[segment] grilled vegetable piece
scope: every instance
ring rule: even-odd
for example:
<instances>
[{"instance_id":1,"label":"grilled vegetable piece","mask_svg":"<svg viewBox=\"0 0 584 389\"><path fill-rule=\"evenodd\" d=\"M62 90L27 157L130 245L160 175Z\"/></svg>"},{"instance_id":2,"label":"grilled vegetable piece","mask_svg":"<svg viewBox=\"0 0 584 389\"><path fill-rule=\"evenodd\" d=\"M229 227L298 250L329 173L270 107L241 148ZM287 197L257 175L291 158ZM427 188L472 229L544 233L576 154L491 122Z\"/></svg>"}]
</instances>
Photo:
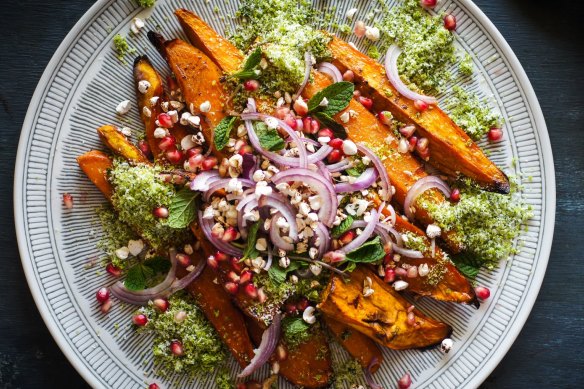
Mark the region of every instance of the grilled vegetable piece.
<instances>
[{"instance_id":1,"label":"grilled vegetable piece","mask_svg":"<svg viewBox=\"0 0 584 389\"><path fill-rule=\"evenodd\" d=\"M376 372L383 361L383 355L378 345L368 337L361 333L352 329L345 324L324 315L324 320L327 327L336 339L354 359L358 361L363 368L369 368L372 373Z\"/></svg>"},{"instance_id":2,"label":"grilled vegetable piece","mask_svg":"<svg viewBox=\"0 0 584 389\"><path fill-rule=\"evenodd\" d=\"M220 68L227 73L233 73L237 71L243 62L244 56L233 44L219 34L199 17L192 12L185 9L176 9L175 14L188 38L194 46L198 48L206 54Z\"/></svg>"},{"instance_id":3,"label":"grilled vegetable piece","mask_svg":"<svg viewBox=\"0 0 584 389\"><path fill-rule=\"evenodd\" d=\"M250 362L254 355L254 349L245 325L244 315L232 304L229 296L222 287L214 282L216 276L214 272L210 267L206 267L201 275L186 288L197 302L197 304L204 313L241 367L245 367ZM202 251L193 253L192 258L201 261L205 261L206 257Z\"/></svg>"},{"instance_id":4,"label":"grilled vegetable piece","mask_svg":"<svg viewBox=\"0 0 584 389\"><path fill-rule=\"evenodd\" d=\"M279 374L298 387L311 388L319 388L326 387L333 373L329 346L325 335L320 327L316 327L312 329L313 335L310 339L291 348L287 347L283 342L280 342L279 347L284 347L287 352L287 358L279 362ZM259 345L263 331L254 319L248 318L247 323L250 334L256 345Z\"/></svg>"},{"instance_id":5,"label":"grilled vegetable piece","mask_svg":"<svg viewBox=\"0 0 584 389\"><path fill-rule=\"evenodd\" d=\"M150 163L150 161L143 155L141 151L128 140L115 126L109 125L104 125L97 130L101 140L112 152L124 158L132 163Z\"/></svg>"},{"instance_id":6,"label":"grilled vegetable piece","mask_svg":"<svg viewBox=\"0 0 584 389\"><path fill-rule=\"evenodd\" d=\"M140 56L135 59L133 73L136 86L137 103L141 118L144 124L146 140L155 159L160 159L161 155L161 151L158 145L160 140L154 137L154 132L157 127L156 122L158 115L163 112L160 104L166 100L166 94L164 90L162 79L149 60L146 56ZM190 133L180 123L176 123L169 131L179 142ZM144 94L138 90L138 83L141 81L146 81L151 85Z\"/></svg>"},{"instance_id":7,"label":"grilled vegetable piece","mask_svg":"<svg viewBox=\"0 0 584 389\"><path fill-rule=\"evenodd\" d=\"M363 266L358 266L351 274L351 278L347 281L336 275L332 276L323 294L323 301L317 306L325 315L339 321L360 332L377 342L391 349L406 349L428 347L439 343L453 332L450 326L425 316L416 309L412 311L415 315L415 325L410 325L407 321L409 303L402 297L388 284L379 279L372 271ZM368 276L371 280L374 293L367 297L363 297L363 285Z\"/></svg>"},{"instance_id":8,"label":"grilled vegetable piece","mask_svg":"<svg viewBox=\"0 0 584 389\"><path fill-rule=\"evenodd\" d=\"M108 170L112 168L112 159L106 154L100 151L93 150L83 154L77 158L78 165L93 183L104 195L108 200L110 199L113 191L110 183L107 178Z\"/></svg>"},{"instance_id":9,"label":"grilled vegetable piece","mask_svg":"<svg viewBox=\"0 0 584 389\"><path fill-rule=\"evenodd\" d=\"M174 74L192 114L201 115L206 119L206 124L200 125L207 144L213 144L213 130L226 116L228 95L220 81L222 73L215 63L200 50L181 40L177 39L167 41L160 35L150 30L148 37L165 58Z\"/></svg>"},{"instance_id":10,"label":"grilled vegetable piece","mask_svg":"<svg viewBox=\"0 0 584 389\"><path fill-rule=\"evenodd\" d=\"M355 76L355 86L363 95L372 97L375 111L390 111L392 115L402 122L415 125L419 134L429 140L429 162L446 174L455 177L462 174L470 178L486 190L502 193L509 193L510 185L507 176L492 162L486 157L482 151L461 128L456 125L439 107L435 106L423 112L417 111L414 106L414 101L401 97L391 83L387 80L383 66L366 55L353 48L346 42L334 36L329 45L333 58L333 62L341 71L352 70Z\"/></svg>"},{"instance_id":11,"label":"grilled vegetable piece","mask_svg":"<svg viewBox=\"0 0 584 389\"><path fill-rule=\"evenodd\" d=\"M246 366L254 355L252 344L246 329L242 313L232 304L229 297L221 286L214 283L215 277L211 269L206 268L202 274L186 288L198 300L198 305L217 332L235 358L242 367ZM107 170L112 167L112 159L104 153L99 151L90 151L77 158L79 165L88 177L109 200L113 192L113 188L107 178ZM202 294L205 298L200 298Z\"/></svg>"}]
</instances>

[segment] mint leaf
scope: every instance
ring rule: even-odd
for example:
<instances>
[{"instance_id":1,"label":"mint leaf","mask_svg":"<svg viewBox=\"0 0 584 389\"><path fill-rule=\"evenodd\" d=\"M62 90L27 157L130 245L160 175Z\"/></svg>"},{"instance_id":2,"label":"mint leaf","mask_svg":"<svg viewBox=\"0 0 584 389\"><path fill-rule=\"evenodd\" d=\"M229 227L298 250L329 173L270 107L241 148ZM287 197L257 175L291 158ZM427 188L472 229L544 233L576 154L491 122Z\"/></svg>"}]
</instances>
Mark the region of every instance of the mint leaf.
<instances>
[{"instance_id":1,"label":"mint leaf","mask_svg":"<svg viewBox=\"0 0 584 389\"><path fill-rule=\"evenodd\" d=\"M361 176L363 172L367 169L367 166L360 161L354 163L354 165L350 168L346 169L345 172L350 176L357 177Z\"/></svg>"},{"instance_id":2,"label":"mint leaf","mask_svg":"<svg viewBox=\"0 0 584 389\"><path fill-rule=\"evenodd\" d=\"M259 253L255 247L257 239L257 234L259 226L259 221L250 226L248 231L247 242L246 246L244 250L244 254L241 260L248 258L257 258L259 255Z\"/></svg>"},{"instance_id":3,"label":"mint leaf","mask_svg":"<svg viewBox=\"0 0 584 389\"><path fill-rule=\"evenodd\" d=\"M347 138L347 132L345 128L331 117L323 112L314 112L314 117L325 127L330 128L333 133L334 137L343 139Z\"/></svg>"},{"instance_id":4,"label":"mint leaf","mask_svg":"<svg viewBox=\"0 0 584 389\"><path fill-rule=\"evenodd\" d=\"M169 216L167 220L167 225L172 228L180 229L188 227L191 222L195 220L198 207L196 201L201 192L193 192L189 187L185 187L176 193L169 207Z\"/></svg>"},{"instance_id":5,"label":"mint leaf","mask_svg":"<svg viewBox=\"0 0 584 389\"><path fill-rule=\"evenodd\" d=\"M261 146L265 149L271 151L277 151L281 150L285 147L285 143L278 133L277 129L270 129L265 123L261 122L257 122L255 125L255 130L260 142Z\"/></svg>"},{"instance_id":6,"label":"mint leaf","mask_svg":"<svg viewBox=\"0 0 584 389\"><path fill-rule=\"evenodd\" d=\"M461 263L459 264L455 264L458 270L466 277L471 280L475 279L479 272L480 268L476 267L473 266L468 264Z\"/></svg>"},{"instance_id":7,"label":"mint leaf","mask_svg":"<svg viewBox=\"0 0 584 389\"><path fill-rule=\"evenodd\" d=\"M282 327L283 333L285 338L289 339L293 339L309 330L310 324L306 323L301 317L285 317L282 321Z\"/></svg>"},{"instance_id":8,"label":"mint leaf","mask_svg":"<svg viewBox=\"0 0 584 389\"><path fill-rule=\"evenodd\" d=\"M158 274L160 273L162 274L167 273L170 269L171 265L170 261L166 258L162 256L155 256L148 259L143 262L143 265L151 269L154 273Z\"/></svg>"},{"instance_id":9,"label":"mint leaf","mask_svg":"<svg viewBox=\"0 0 584 389\"><path fill-rule=\"evenodd\" d=\"M243 69L231 75L241 80L247 80L257 78L257 75L254 70L259 64L261 60L262 56L262 52L260 47L258 47L249 55L244 64Z\"/></svg>"},{"instance_id":10,"label":"mint leaf","mask_svg":"<svg viewBox=\"0 0 584 389\"><path fill-rule=\"evenodd\" d=\"M346 261L358 263L372 263L376 262L381 259L385 256L385 251L379 236L365 243L360 247L346 254Z\"/></svg>"},{"instance_id":11,"label":"mint leaf","mask_svg":"<svg viewBox=\"0 0 584 389\"><path fill-rule=\"evenodd\" d=\"M124 281L124 286L130 290L141 290L145 289L146 285L146 281L150 278L155 274L153 270L147 266L140 263L138 263L129 270Z\"/></svg>"},{"instance_id":12,"label":"mint leaf","mask_svg":"<svg viewBox=\"0 0 584 389\"><path fill-rule=\"evenodd\" d=\"M466 277L472 280L476 278L481 267L481 261L474 256L470 254L466 253L461 253L452 257L452 260L458 270Z\"/></svg>"},{"instance_id":13,"label":"mint leaf","mask_svg":"<svg viewBox=\"0 0 584 389\"><path fill-rule=\"evenodd\" d=\"M296 262L291 262L289 266L285 268L280 267L278 263L273 263L271 267L269 268L268 273L269 278L277 285L279 285L285 282L288 273L298 269L301 267L301 263L298 261L294 261Z\"/></svg>"},{"instance_id":14,"label":"mint leaf","mask_svg":"<svg viewBox=\"0 0 584 389\"><path fill-rule=\"evenodd\" d=\"M222 150L227 144L229 140L230 134L236 120L236 117L227 116L214 128L214 145L217 150Z\"/></svg>"},{"instance_id":15,"label":"mint leaf","mask_svg":"<svg viewBox=\"0 0 584 389\"><path fill-rule=\"evenodd\" d=\"M351 215L347 215L347 218L342 221L338 226L334 226L331 231L331 234L333 238L338 238L343 234L350 229L354 221L354 219Z\"/></svg>"},{"instance_id":16,"label":"mint leaf","mask_svg":"<svg viewBox=\"0 0 584 389\"><path fill-rule=\"evenodd\" d=\"M353 97L354 87L354 83L344 81L340 82L334 83L315 94L308 102L308 107L309 113L316 111L321 112L327 116L331 117L346 108ZM319 106L324 98L328 99L328 104L325 106Z\"/></svg>"}]
</instances>

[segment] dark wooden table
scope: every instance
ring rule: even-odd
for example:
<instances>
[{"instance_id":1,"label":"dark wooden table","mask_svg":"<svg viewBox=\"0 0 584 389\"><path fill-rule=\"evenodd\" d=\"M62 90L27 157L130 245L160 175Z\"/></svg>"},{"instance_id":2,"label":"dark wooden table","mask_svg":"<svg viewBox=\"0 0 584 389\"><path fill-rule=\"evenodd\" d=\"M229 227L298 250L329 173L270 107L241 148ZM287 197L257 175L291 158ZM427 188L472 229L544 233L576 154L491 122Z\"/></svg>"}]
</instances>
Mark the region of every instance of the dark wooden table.
<instances>
[{"instance_id":1,"label":"dark wooden table","mask_svg":"<svg viewBox=\"0 0 584 389\"><path fill-rule=\"evenodd\" d=\"M583 8L580 1L506 0L475 0L503 34L521 61L537 93L547 122L554 153L557 183L557 212L554 242L547 274L536 304L522 332L506 357L483 385L487 388L553 388L584 387L584 312L582 300L584 289L584 85ZM84 388L88 386L72 367L56 345L42 321L29 292L21 266L17 248L12 209L12 188L14 161L21 127L31 96L42 73L53 53L72 26L93 3L89 0L20 0L11 2L3 1L0 22L3 37L0 41L0 164L7 169L0 172L0 196L6 210L0 219L0 256L2 260L0 274L0 361L0 388Z\"/></svg>"}]
</instances>

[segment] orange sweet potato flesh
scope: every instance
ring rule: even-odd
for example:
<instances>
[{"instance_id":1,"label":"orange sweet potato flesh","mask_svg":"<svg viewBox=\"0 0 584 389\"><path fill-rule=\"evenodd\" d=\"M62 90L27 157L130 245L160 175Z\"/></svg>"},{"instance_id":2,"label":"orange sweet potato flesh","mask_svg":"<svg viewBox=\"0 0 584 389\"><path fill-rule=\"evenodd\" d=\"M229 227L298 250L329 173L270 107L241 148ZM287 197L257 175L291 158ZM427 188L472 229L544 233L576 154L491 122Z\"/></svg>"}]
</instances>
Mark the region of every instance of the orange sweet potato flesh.
<instances>
[{"instance_id":1,"label":"orange sweet potato flesh","mask_svg":"<svg viewBox=\"0 0 584 389\"><path fill-rule=\"evenodd\" d=\"M383 361L383 357L382 352L378 345L372 340L363 334L350 328L346 325L325 315L324 320L327 327L336 339L354 359L358 361L363 368L369 368L372 373L376 372Z\"/></svg>"},{"instance_id":2,"label":"orange sweet potato flesh","mask_svg":"<svg viewBox=\"0 0 584 389\"><path fill-rule=\"evenodd\" d=\"M413 101L400 96L396 90L386 77L383 66L366 55L353 48L346 42L334 36L329 44L333 59L333 63L343 72L349 69L353 71L355 78L355 84L362 94L371 97L374 102L374 109L378 111L386 110L391 112L396 118L402 122L415 125L420 135L429 139L430 151L429 162L446 174L453 176L462 174L470 178L485 189L501 193L509 193L510 185L507 176L492 162L486 157L482 151L468 136L463 130L459 127L437 106L432 107L424 112L419 112L415 109ZM392 96L387 95L388 90Z\"/></svg>"},{"instance_id":3,"label":"orange sweet potato flesh","mask_svg":"<svg viewBox=\"0 0 584 389\"><path fill-rule=\"evenodd\" d=\"M315 328L313 335L308 341L300 344L293 348L289 348L282 342L278 345L286 348L287 356L285 360L279 362L280 367L279 374L298 387L311 388L326 388L333 373L329 346L326 337L321 328ZM261 327L252 319L248 318L247 323L250 334L254 342L259 345L263 331Z\"/></svg>"},{"instance_id":4,"label":"orange sweet potato flesh","mask_svg":"<svg viewBox=\"0 0 584 389\"><path fill-rule=\"evenodd\" d=\"M166 99L166 95L161 77L146 56L138 56L134 62L133 74L136 87L136 93L139 112L142 120L144 124L145 136L153 156L159 160L161 156L161 151L158 146L159 140L154 137L154 132L157 127L156 122L158 115L162 112L161 103ZM180 123L176 123L169 131L177 140L178 142L189 133ZM148 81L151 86L145 93L141 93L137 88L139 81ZM148 107L151 113L149 116L144 113L144 107ZM152 97L158 97L157 101L153 104L151 102Z\"/></svg>"},{"instance_id":5,"label":"orange sweet potato flesh","mask_svg":"<svg viewBox=\"0 0 584 389\"><path fill-rule=\"evenodd\" d=\"M408 309L411 305L388 284L379 279L374 272L363 266L358 266L352 273L348 281L337 275L332 276L324 292L322 302L317 306L322 313L362 333L380 344L392 349L403 349L422 348L438 344L453 332L450 326L425 316L419 311L414 308L415 320L415 325L409 325L407 321ZM367 297L363 297L363 287L366 277L371 278L374 293Z\"/></svg>"},{"instance_id":6,"label":"orange sweet potato flesh","mask_svg":"<svg viewBox=\"0 0 584 389\"><path fill-rule=\"evenodd\" d=\"M214 283L215 276L211 268L206 268L201 275L187 287L188 291L197 301L200 308L211 323L234 357L242 367L246 366L254 355L253 347L247 331L242 313L232 304L229 297L220 285ZM77 161L81 168L88 177L109 200L113 191L113 188L107 178L107 170L112 167L111 157L100 151L90 151L78 157ZM198 253L200 260L205 257Z\"/></svg>"},{"instance_id":7,"label":"orange sweet potato flesh","mask_svg":"<svg viewBox=\"0 0 584 389\"><path fill-rule=\"evenodd\" d=\"M128 140L115 126L109 125L105 125L97 129L98 134L103 143L114 153L124 158L132 163L150 163L150 161L143 155L141 151Z\"/></svg>"}]
</instances>

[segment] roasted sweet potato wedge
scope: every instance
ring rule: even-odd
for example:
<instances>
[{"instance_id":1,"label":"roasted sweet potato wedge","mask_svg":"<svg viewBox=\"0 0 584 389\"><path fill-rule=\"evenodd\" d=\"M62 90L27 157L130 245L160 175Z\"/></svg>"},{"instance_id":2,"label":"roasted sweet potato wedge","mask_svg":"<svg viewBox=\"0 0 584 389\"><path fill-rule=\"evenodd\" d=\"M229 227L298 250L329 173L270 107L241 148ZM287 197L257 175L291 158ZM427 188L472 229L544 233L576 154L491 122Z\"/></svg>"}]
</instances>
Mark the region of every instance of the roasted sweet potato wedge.
<instances>
[{"instance_id":1,"label":"roasted sweet potato wedge","mask_svg":"<svg viewBox=\"0 0 584 389\"><path fill-rule=\"evenodd\" d=\"M230 299L222 287L214 283L215 275L211 269L206 268L202 274L193 282L187 288L190 294L198 301L198 305L217 332L235 358L242 367L246 366L254 355L252 343L246 328L242 313L232 304ZM111 157L101 151L90 151L78 157L77 160L81 168L88 177L109 200L114 189L107 178L107 171L112 165ZM199 253L199 260L206 258Z\"/></svg>"},{"instance_id":2,"label":"roasted sweet potato wedge","mask_svg":"<svg viewBox=\"0 0 584 389\"><path fill-rule=\"evenodd\" d=\"M333 373L331 360L330 349L324 333L321 328L314 328L313 336L307 341L298 345L293 348L288 348L282 341L279 345L287 349L287 358L279 362L280 367L279 374L298 387L311 388L319 388L326 387ZM249 331L253 341L258 345L261 340L262 330L255 320L248 318L247 322Z\"/></svg>"},{"instance_id":3,"label":"roasted sweet potato wedge","mask_svg":"<svg viewBox=\"0 0 584 389\"><path fill-rule=\"evenodd\" d=\"M333 63L343 72L349 69L353 71L355 78L355 85L363 95L371 97L374 102L374 109L378 111L386 110L391 112L397 119L405 123L414 124L421 136L428 138L430 151L429 162L446 174L454 177L461 174L470 178L487 190L502 193L509 193L510 185L507 176L492 162L487 158L479 147L469 138L467 134L450 119L439 107L435 106L423 112L419 112L415 109L413 101L400 96L391 83L387 80L383 66L366 55L353 48L346 42L334 36L329 45L334 59Z\"/></svg>"},{"instance_id":4,"label":"roasted sweet potato wedge","mask_svg":"<svg viewBox=\"0 0 584 389\"><path fill-rule=\"evenodd\" d=\"M333 335L337 342L341 344L353 358L357 360L363 368L369 368L372 373L377 371L383 361L383 356L380 348L375 342L363 334L349 327L348 326L325 315L324 320L327 327Z\"/></svg>"},{"instance_id":5,"label":"roasted sweet potato wedge","mask_svg":"<svg viewBox=\"0 0 584 389\"><path fill-rule=\"evenodd\" d=\"M115 126L109 125L105 125L97 129L100 138L105 145L114 153L124 158L132 163L150 163L150 162L139 149L130 142Z\"/></svg>"},{"instance_id":6,"label":"roasted sweet potato wedge","mask_svg":"<svg viewBox=\"0 0 584 389\"><path fill-rule=\"evenodd\" d=\"M322 302L317 306L324 314L362 333L380 344L392 349L406 349L427 347L437 344L450 335L452 331L450 326L425 316L419 311L414 308L415 324L410 326L407 322L408 309L411 305L388 284L379 279L370 269L360 266L353 271L348 281L336 275L332 276L324 292ZM371 280L374 293L367 297L363 297L363 286L367 276Z\"/></svg>"},{"instance_id":7,"label":"roasted sweet potato wedge","mask_svg":"<svg viewBox=\"0 0 584 389\"><path fill-rule=\"evenodd\" d=\"M93 150L92 150L76 158L79 166L87 176L104 195L108 200L110 199L113 191L110 183L107 178L108 170L111 169L113 163L111 157L101 151Z\"/></svg>"}]
</instances>

